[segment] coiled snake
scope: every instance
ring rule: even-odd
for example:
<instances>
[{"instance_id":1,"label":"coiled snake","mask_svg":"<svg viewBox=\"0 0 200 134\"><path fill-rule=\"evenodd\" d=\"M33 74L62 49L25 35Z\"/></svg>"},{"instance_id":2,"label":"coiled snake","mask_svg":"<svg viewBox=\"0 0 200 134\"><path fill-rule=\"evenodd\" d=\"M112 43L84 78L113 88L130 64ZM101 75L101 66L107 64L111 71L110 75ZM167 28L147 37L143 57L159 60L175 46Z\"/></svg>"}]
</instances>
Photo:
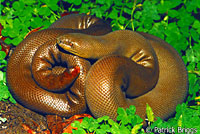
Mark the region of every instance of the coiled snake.
<instances>
[{"instance_id":1,"label":"coiled snake","mask_svg":"<svg viewBox=\"0 0 200 134\"><path fill-rule=\"evenodd\" d=\"M136 105L136 113L145 119L146 103L151 106L155 115L165 119L174 113L177 105L183 102L186 96L188 87L187 73L183 61L176 51L168 44L155 36L144 33L139 33L127 30L120 30L111 32L111 27L103 21L93 16L71 14L60 19L53 24L48 29L32 33L19 44L10 58L7 67L7 80L9 88L15 99L29 109L45 114L56 114L66 117L85 112L87 103L90 110L96 118L107 114L110 118L115 119L117 115L116 111L118 107L122 107L126 108L130 105ZM91 61L96 61L91 67Z\"/></svg>"}]
</instances>

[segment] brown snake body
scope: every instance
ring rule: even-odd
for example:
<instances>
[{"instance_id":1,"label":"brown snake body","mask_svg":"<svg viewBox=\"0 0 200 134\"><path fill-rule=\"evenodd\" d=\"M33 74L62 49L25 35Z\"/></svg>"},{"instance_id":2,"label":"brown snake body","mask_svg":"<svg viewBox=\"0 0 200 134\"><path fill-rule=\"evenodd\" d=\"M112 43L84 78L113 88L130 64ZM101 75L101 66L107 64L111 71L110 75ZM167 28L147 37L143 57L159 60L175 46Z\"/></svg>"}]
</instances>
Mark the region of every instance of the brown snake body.
<instances>
[{"instance_id":1,"label":"brown snake body","mask_svg":"<svg viewBox=\"0 0 200 134\"><path fill-rule=\"evenodd\" d=\"M55 44L54 40L59 36L65 34L69 32L83 32L88 34L99 35L107 33L111 31L111 28L106 23L99 19L95 17L83 15L69 15L62 18L56 22L48 29L33 33L30 35L17 46L14 52L9 59L7 69L7 83L10 90L15 99L23 105L31 110L39 112L45 114L57 114L63 116L72 116L72 115L84 112L86 109L86 105L84 92L85 82L85 78L89 68L90 68L90 63L82 58L61 52ZM79 66L81 70L80 69L80 74L72 86L61 93L55 91L61 91L58 89L53 89L57 87L51 87L52 91L48 91L41 87L38 83L45 83L46 79L50 79L52 75L59 79L64 79L62 75L65 70L68 71L68 68L71 68L75 66ZM35 78L41 81L35 81L32 72L35 72ZM54 79L48 81L50 82L54 81ZM54 82L53 85L58 84ZM32 62L34 60L37 62ZM61 84L68 84L68 83Z\"/></svg>"},{"instance_id":2,"label":"brown snake body","mask_svg":"<svg viewBox=\"0 0 200 134\"><path fill-rule=\"evenodd\" d=\"M184 101L187 94L188 85L187 74L183 61L176 51L168 44L162 40L154 36L148 34L135 32L127 30L122 30L111 32L110 27L95 17L93 22L89 16L76 15L68 17L53 24L49 29L34 33L30 35L18 46L8 62L7 79L9 88L16 99L21 103L32 110L46 114L57 114L63 116L69 116L84 112L86 108L86 102L95 118L105 115L109 115L113 120L117 115L116 111L118 107L122 107L126 108L130 105L136 105L136 112L144 119L146 115L146 102L151 106L155 115L165 119L172 115L175 111L177 105ZM65 74L74 72L74 66L80 66L80 76L72 76L71 81L64 80ZM100 59L90 67L90 62L84 59ZM63 29L59 29L64 26L65 19L70 23ZM59 49L56 43L62 48L68 52L64 52ZM55 87L51 82L56 82ZM82 30L73 30L79 28ZM67 71L65 65L69 68ZM43 90L41 87L48 90Z\"/></svg>"},{"instance_id":3,"label":"brown snake body","mask_svg":"<svg viewBox=\"0 0 200 134\"><path fill-rule=\"evenodd\" d=\"M67 51L87 59L100 59L91 67L86 79L86 98L89 108L96 117L100 117L104 115L108 115L114 120L118 114L116 112L118 107L123 107L125 108L131 105L136 105L136 113L140 115L144 119L146 115L146 104L148 103L152 108L155 114L163 119L167 118L174 113L177 105L184 101L187 93L188 83L186 69L182 60L176 51L169 44L154 36L143 33L140 34L129 30L119 30L100 36L94 36L77 33L70 33L58 38L58 44ZM85 40L91 41L89 43Z\"/></svg>"}]
</instances>

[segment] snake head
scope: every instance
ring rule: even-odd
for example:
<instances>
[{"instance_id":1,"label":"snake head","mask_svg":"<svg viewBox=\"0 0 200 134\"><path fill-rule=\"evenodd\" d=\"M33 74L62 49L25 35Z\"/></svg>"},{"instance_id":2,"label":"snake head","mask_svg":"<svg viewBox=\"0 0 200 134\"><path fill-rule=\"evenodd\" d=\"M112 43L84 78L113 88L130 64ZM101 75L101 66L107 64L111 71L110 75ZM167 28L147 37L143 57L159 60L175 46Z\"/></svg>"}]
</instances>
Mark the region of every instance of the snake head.
<instances>
[{"instance_id":1,"label":"snake head","mask_svg":"<svg viewBox=\"0 0 200 134\"><path fill-rule=\"evenodd\" d=\"M57 38L57 44L66 51L67 51L76 55L81 55L76 51L75 47L79 45L76 44L78 43L73 41L68 37L70 36L64 35Z\"/></svg>"},{"instance_id":2,"label":"snake head","mask_svg":"<svg viewBox=\"0 0 200 134\"><path fill-rule=\"evenodd\" d=\"M88 38L89 35L85 35L80 33L68 33L70 34L66 34L61 36L57 38L57 44L66 51L83 58L90 58L90 52L92 51L91 48L92 48L91 45L87 44L89 43Z\"/></svg>"}]
</instances>

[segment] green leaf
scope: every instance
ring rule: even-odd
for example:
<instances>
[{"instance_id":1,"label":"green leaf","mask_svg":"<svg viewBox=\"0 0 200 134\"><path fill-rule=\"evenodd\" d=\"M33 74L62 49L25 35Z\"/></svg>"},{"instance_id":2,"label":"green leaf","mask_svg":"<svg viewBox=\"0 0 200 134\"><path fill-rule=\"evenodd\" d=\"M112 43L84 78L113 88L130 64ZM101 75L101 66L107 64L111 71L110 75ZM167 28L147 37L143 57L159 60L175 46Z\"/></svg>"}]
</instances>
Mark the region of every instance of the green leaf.
<instances>
[{"instance_id":1,"label":"green leaf","mask_svg":"<svg viewBox=\"0 0 200 134\"><path fill-rule=\"evenodd\" d=\"M164 24L158 23L154 23L152 28L149 32L149 33L158 37L164 40L164 39L165 35L164 37L165 29L163 25Z\"/></svg>"},{"instance_id":2,"label":"green leaf","mask_svg":"<svg viewBox=\"0 0 200 134\"><path fill-rule=\"evenodd\" d=\"M99 122L99 123L103 121L107 121L109 118L109 116L102 116L104 117L97 118L97 122Z\"/></svg>"},{"instance_id":3,"label":"green leaf","mask_svg":"<svg viewBox=\"0 0 200 134\"><path fill-rule=\"evenodd\" d=\"M131 123L131 121L135 120L133 121L137 122L137 119L135 113L136 111L135 106L130 106L130 107L126 109L126 110L125 112L124 108L118 108L117 113L118 113L117 120L117 121L121 121L122 125L127 125L125 124ZM140 121L139 118L138 121Z\"/></svg>"},{"instance_id":4,"label":"green leaf","mask_svg":"<svg viewBox=\"0 0 200 134\"><path fill-rule=\"evenodd\" d=\"M176 10L171 9L168 11L168 15L173 18L178 16L179 14L180 13Z\"/></svg>"},{"instance_id":5,"label":"green leaf","mask_svg":"<svg viewBox=\"0 0 200 134\"><path fill-rule=\"evenodd\" d=\"M182 115L181 115L178 120L178 126L181 127L182 125Z\"/></svg>"},{"instance_id":6,"label":"green leaf","mask_svg":"<svg viewBox=\"0 0 200 134\"><path fill-rule=\"evenodd\" d=\"M42 19L39 17L35 17L31 19L31 27L33 28L37 28L42 26Z\"/></svg>"},{"instance_id":7,"label":"green leaf","mask_svg":"<svg viewBox=\"0 0 200 134\"><path fill-rule=\"evenodd\" d=\"M177 25L180 27L186 27L192 25L194 23L195 19L191 14L186 12L184 8L180 9L179 12L180 16L183 16L179 19L181 20L178 20Z\"/></svg>"},{"instance_id":8,"label":"green leaf","mask_svg":"<svg viewBox=\"0 0 200 134\"><path fill-rule=\"evenodd\" d=\"M82 0L71 0L73 1L70 0L73 4L77 6L81 4Z\"/></svg>"},{"instance_id":9,"label":"green leaf","mask_svg":"<svg viewBox=\"0 0 200 134\"><path fill-rule=\"evenodd\" d=\"M16 104L16 102L14 98L10 95L9 100L11 103Z\"/></svg>"},{"instance_id":10,"label":"green leaf","mask_svg":"<svg viewBox=\"0 0 200 134\"><path fill-rule=\"evenodd\" d=\"M39 9L39 15L49 16L51 13L50 9L47 7L42 7L40 8Z\"/></svg>"},{"instance_id":11,"label":"green leaf","mask_svg":"<svg viewBox=\"0 0 200 134\"><path fill-rule=\"evenodd\" d=\"M7 100L9 98L10 94L8 90L8 87L6 85L2 84L2 80L1 82L0 89L0 100Z\"/></svg>"},{"instance_id":12,"label":"green leaf","mask_svg":"<svg viewBox=\"0 0 200 134\"><path fill-rule=\"evenodd\" d=\"M26 27L27 28L31 26L31 22L29 21L25 21L24 23Z\"/></svg>"},{"instance_id":13,"label":"green leaf","mask_svg":"<svg viewBox=\"0 0 200 134\"><path fill-rule=\"evenodd\" d=\"M98 4L102 4L102 6L105 2L105 0L96 0L97 5Z\"/></svg>"},{"instance_id":14,"label":"green leaf","mask_svg":"<svg viewBox=\"0 0 200 134\"><path fill-rule=\"evenodd\" d=\"M192 26L193 28L200 29L200 21L199 20L195 20Z\"/></svg>"},{"instance_id":15,"label":"green leaf","mask_svg":"<svg viewBox=\"0 0 200 134\"><path fill-rule=\"evenodd\" d=\"M52 15L51 14L49 21L50 19L50 23L52 23L56 21L56 18Z\"/></svg>"},{"instance_id":16,"label":"green leaf","mask_svg":"<svg viewBox=\"0 0 200 134\"><path fill-rule=\"evenodd\" d=\"M196 56L196 52L197 53L194 49L190 48L192 49L187 49L186 52L187 61L192 62L197 62L198 60Z\"/></svg>"},{"instance_id":17,"label":"green leaf","mask_svg":"<svg viewBox=\"0 0 200 134\"><path fill-rule=\"evenodd\" d=\"M12 28L13 26L13 19L7 19L6 22L8 23L9 27L6 28Z\"/></svg>"},{"instance_id":18,"label":"green leaf","mask_svg":"<svg viewBox=\"0 0 200 134\"><path fill-rule=\"evenodd\" d=\"M192 26L193 28L197 29L197 31L200 35L200 22L197 20L195 20Z\"/></svg>"},{"instance_id":19,"label":"green leaf","mask_svg":"<svg viewBox=\"0 0 200 134\"><path fill-rule=\"evenodd\" d=\"M192 37L194 41L199 41L199 34L192 28L191 27L190 32Z\"/></svg>"},{"instance_id":20,"label":"green leaf","mask_svg":"<svg viewBox=\"0 0 200 134\"><path fill-rule=\"evenodd\" d=\"M75 122L71 124L72 127L76 127L79 128L81 126L79 121L73 121Z\"/></svg>"},{"instance_id":21,"label":"green leaf","mask_svg":"<svg viewBox=\"0 0 200 134\"><path fill-rule=\"evenodd\" d=\"M97 130L101 130L100 134L107 133L105 132L110 132L110 126L107 124L103 124L99 127L102 129L97 129L96 133L97 132L99 131Z\"/></svg>"},{"instance_id":22,"label":"green leaf","mask_svg":"<svg viewBox=\"0 0 200 134\"><path fill-rule=\"evenodd\" d=\"M189 27L181 27L180 30L181 33L183 37L184 37L188 38L190 36Z\"/></svg>"},{"instance_id":23,"label":"green leaf","mask_svg":"<svg viewBox=\"0 0 200 134\"><path fill-rule=\"evenodd\" d=\"M183 59L185 65L187 65L188 61L187 63L187 59L186 56L182 56L182 60Z\"/></svg>"},{"instance_id":24,"label":"green leaf","mask_svg":"<svg viewBox=\"0 0 200 134\"><path fill-rule=\"evenodd\" d=\"M142 12L138 11L135 13L134 12L134 17L135 19L139 19L142 15Z\"/></svg>"},{"instance_id":25,"label":"green leaf","mask_svg":"<svg viewBox=\"0 0 200 134\"><path fill-rule=\"evenodd\" d=\"M182 0L177 0L173 1L170 1L173 3L169 6L172 6L169 8L174 8L178 6L182 3Z\"/></svg>"},{"instance_id":26,"label":"green leaf","mask_svg":"<svg viewBox=\"0 0 200 134\"><path fill-rule=\"evenodd\" d=\"M187 64L187 70L195 70L195 63L194 62L190 62L188 66Z\"/></svg>"},{"instance_id":27,"label":"green leaf","mask_svg":"<svg viewBox=\"0 0 200 134\"><path fill-rule=\"evenodd\" d=\"M162 14L166 13L169 8L167 5L169 5L167 3L169 2L167 1L166 0L164 4L158 4L158 12Z\"/></svg>"},{"instance_id":28,"label":"green leaf","mask_svg":"<svg viewBox=\"0 0 200 134\"><path fill-rule=\"evenodd\" d=\"M187 4L186 9L188 12L191 12L197 9L199 4L197 3L200 1L196 0L190 0L189 2L188 0L186 6Z\"/></svg>"},{"instance_id":29,"label":"green leaf","mask_svg":"<svg viewBox=\"0 0 200 134\"><path fill-rule=\"evenodd\" d=\"M103 15L101 10L100 7L96 6L98 7L91 10L94 14L96 14L97 17L102 18L102 14Z\"/></svg>"},{"instance_id":30,"label":"green leaf","mask_svg":"<svg viewBox=\"0 0 200 134\"><path fill-rule=\"evenodd\" d=\"M134 8L133 7L133 1L128 2L127 0L125 4L124 2L126 8L127 7L130 9ZM123 5L122 4L122 6L123 6Z\"/></svg>"},{"instance_id":31,"label":"green leaf","mask_svg":"<svg viewBox=\"0 0 200 134\"><path fill-rule=\"evenodd\" d=\"M126 8L125 6L124 11L125 13L130 14L132 13L132 9Z\"/></svg>"},{"instance_id":32,"label":"green leaf","mask_svg":"<svg viewBox=\"0 0 200 134\"><path fill-rule=\"evenodd\" d=\"M197 65L198 70L200 70L200 62L198 62Z\"/></svg>"},{"instance_id":33,"label":"green leaf","mask_svg":"<svg viewBox=\"0 0 200 134\"><path fill-rule=\"evenodd\" d=\"M124 108L119 108L118 107L117 112L119 115L123 115L127 113L125 112Z\"/></svg>"},{"instance_id":34,"label":"green leaf","mask_svg":"<svg viewBox=\"0 0 200 134\"><path fill-rule=\"evenodd\" d=\"M163 1L163 3L159 4L158 5L158 9L159 13L163 14L164 13L165 13L170 9L174 8L182 3L182 0L177 0L173 1Z\"/></svg>"},{"instance_id":35,"label":"green leaf","mask_svg":"<svg viewBox=\"0 0 200 134\"><path fill-rule=\"evenodd\" d=\"M100 128L106 130L110 129L110 126L108 124L104 124L100 126Z\"/></svg>"},{"instance_id":36,"label":"green leaf","mask_svg":"<svg viewBox=\"0 0 200 134\"><path fill-rule=\"evenodd\" d=\"M0 71L0 81L3 81L4 79L4 72ZM1 50L0 52L2 52Z\"/></svg>"},{"instance_id":37,"label":"green leaf","mask_svg":"<svg viewBox=\"0 0 200 134\"><path fill-rule=\"evenodd\" d=\"M13 22L14 27L15 26L19 26L21 23L19 19L17 18L15 18Z\"/></svg>"},{"instance_id":38,"label":"green leaf","mask_svg":"<svg viewBox=\"0 0 200 134\"><path fill-rule=\"evenodd\" d=\"M199 86L197 85L197 80L199 79L197 77L195 74L188 74L189 77L189 94L193 95L193 94L196 94L196 92L198 91L198 87L196 87L196 85ZM194 65L195 66L195 64ZM197 89L196 89L197 88Z\"/></svg>"},{"instance_id":39,"label":"green leaf","mask_svg":"<svg viewBox=\"0 0 200 134\"><path fill-rule=\"evenodd\" d=\"M34 5L32 4L36 3L36 0L23 0L23 2L27 5Z\"/></svg>"},{"instance_id":40,"label":"green leaf","mask_svg":"<svg viewBox=\"0 0 200 134\"><path fill-rule=\"evenodd\" d=\"M69 3L72 4L74 0L65 0Z\"/></svg>"},{"instance_id":41,"label":"green leaf","mask_svg":"<svg viewBox=\"0 0 200 134\"><path fill-rule=\"evenodd\" d=\"M48 20L46 20L43 22L44 28L44 29L48 28L51 24Z\"/></svg>"},{"instance_id":42,"label":"green leaf","mask_svg":"<svg viewBox=\"0 0 200 134\"><path fill-rule=\"evenodd\" d=\"M105 134L107 132L103 129L97 129L96 132L96 134Z\"/></svg>"},{"instance_id":43,"label":"green leaf","mask_svg":"<svg viewBox=\"0 0 200 134\"><path fill-rule=\"evenodd\" d=\"M77 129L79 130L72 130L73 134L86 134L85 130L81 128Z\"/></svg>"},{"instance_id":44,"label":"green leaf","mask_svg":"<svg viewBox=\"0 0 200 134\"><path fill-rule=\"evenodd\" d=\"M49 6L48 7L54 11L57 11L59 7L57 6L59 5L51 3L47 5Z\"/></svg>"},{"instance_id":45,"label":"green leaf","mask_svg":"<svg viewBox=\"0 0 200 134\"><path fill-rule=\"evenodd\" d=\"M13 8L16 10L20 9L20 3L17 1L16 0L13 4Z\"/></svg>"},{"instance_id":46,"label":"green leaf","mask_svg":"<svg viewBox=\"0 0 200 134\"><path fill-rule=\"evenodd\" d=\"M132 128L128 128L128 126L121 125L119 132L120 130L120 134L130 134L130 129Z\"/></svg>"},{"instance_id":47,"label":"green leaf","mask_svg":"<svg viewBox=\"0 0 200 134\"><path fill-rule=\"evenodd\" d=\"M34 12L34 8L29 6L25 8L22 13L24 14L22 15L26 17L26 20L29 20L33 17L32 14Z\"/></svg>"},{"instance_id":48,"label":"green leaf","mask_svg":"<svg viewBox=\"0 0 200 134\"><path fill-rule=\"evenodd\" d=\"M125 108L120 108L120 106L117 110L118 116L117 115L117 119L118 121L122 120L120 121L125 120L127 121L124 122L128 121L125 119L127 119L127 114L125 110L123 109Z\"/></svg>"},{"instance_id":49,"label":"green leaf","mask_svg":"<svg viewBox=\"0 0 200 134\"><path fill-rule=\"evenodd\" d=\"M149 122L154 122L154 115L151 107L147 104L146 105L146 109L147 117Z\"/></svg>"},{"instance_id":50,"label":"green leaf","mask_svg":"<svg viewBox=\"0 0 200 134\"><path fill-rule=\"evenodd\" d=\"M126 113L131 116L134 116L136 111L136 109L134 105L130 105L129 108L126 109Z\"/></svg>"},{"instance_id":51,"label":"green leaf","mask_svg":"<svg viewBox=\"0 0 200 134\"><path fill-rule=\"evenodd\" d=\"M112 19L117 19L118 17L118 15L119 11L114 8L113 8L109 15L107 16Z\"/></svg>"},{"instance_id":52,"label":"green leaf","mask_svg":"<svg viewBox=\"0 0 200 134\"><path fill-rule=\"evenodd\" d=\"M14 38L18 36L19 36L19 30L15 28L12 28L14 29L10 29L12 30L8 33L9 37Z\"/></svg>"},{"instance_id":53,"label":"green leaf","mask_svg":"<svg viewBox=\"0 0 200 134\"><path fill-rule=\"evenodd\" d=\"M152 20L159 20L160 18L160 16L158 14L157 7L154 5L149 1L144 1L143 6L144 9L143 12L144 17L147 22L152 22ZM144 20L145 23L143 24L147 24L146 23Z\"/></svg>"},{"instance_id":54,"label":"green leaf","mask_svg":"<svg viewBox=\"0 0 200 134\"><path fill-rule=\"evenodd\" d=\"M123 4L122 0L114 0L114 3L118 6L122 6Z\"/></svg>"},{"instance_id":55,"label":"green leaf","mask_svg":"<svg viewBox=\"0 0 200 134\"><path fill-rule=\"evenodd\" d=\"M81 7L79 9L80 13L88 13L90 11L89 8L90 6L88 4L82 3Z\"/></svg>"},{"instance_id":56,"label":"green leaf","mask_svg":"<svg viewBox=\"0 0 200 134\"><path fill-rule=\"evenodd\" d=\"M0 22L2 26L5 26L6 24L6 16L1 16L0 14Z\"/></svg>"},{"instance_id":57,"label":"green leaf","mask_svg":"<svg viewBox=\"0 0 200 134\"><path fill-rule=\"evenodd\" d=\"M82 128L89 128L89 124L87 120L83 120L80 125Z\"/></svg>"},{"instance_id":58,"label":"green leaf","mask_svg":"<svg viewBox=\"0 0 200 134\"><path fill-rule=\"evenodd\" d=\"M145 29L151 29L152 28L153 20L149 18L148 18L144 19L144 21L148 22L143 24Z\"/></svg>"},{"instance_id":59,"label":"green leaf","mask_svg":"<svg viewBox=\"0 0 200 134\"><path fill-rule=\"evenodd\" d=\"M96 130L100 125L97 121L93 119L94 120L89 123L90 125L88 129L90 133L91 132L92 132Z\"/></svg>"},{"instance_id":60,"label":"green leaf","mask_svg":"<svg viewBox=\"0 0 200 134\"><path fill-rule=\"evenodd\" d=\"M103 16L107 16L109 8L111 8L109 6L105 4L106 5L100 6L101 13L102 11Z\"/></svg>"},{"instance_id":61,"label":"green leaf","mask_svg":"<svg viewBox=\"0 0 200 134\"><path fill-rule=\"evenodd\" d=\"M143 124L143 123L139 124L138 124L132 128L131 133L132 134L138 134L139 130L142 128Z\"/></svg>"},{"instance_id":62,"label":"green leaf","mask_svg":"<svg viewBox=\"0 0 200 134\"><path fill-rule=\"evenodd\" d=\"M108 9L109 8L112 6L113 2L113 0L105 0L105 6L106 4Z\"/></svg>"},{"instance_id":63,"label":"green leaf","mask_svg":"<svg viewBox=\"0 0 200 134\"><path fill-rule=\"evenodd\" d=\"M3 51L0 51L0 60L1 60L5 59L6 55L7 54Z\"/></svg>"},{"instance_id":64,"label":"green leaf","mask_svg":"<svg viewBox=\"0 0 200 134\"><path fill-rule=\"evenodd\" d=\"M12 40L10 38L6 38L4 42L7 44L11 44Z\"/></svg>"},{"instance_id":65,"label":"green leaf","mask_svg":"<svg viewBox=\"0 0 200 134\"><path fill-rule=\"evenodd\" d=\"M4 29L3 28L1 32L2 36L6 37L6 35L7 37L9 32L7 31L11 29L6 28L8 29L4 28Z\"/></svg>"},{"instance_id":66,"label":"green leaf","mask_svg":"<svg viewBox=\"0 0 200 134\"><path fill-rule=\"evenodd\" d=\"M112 127L112 128L117 129L119 128L119 124L114 121L111 119L109 119L108 122Z\"/></svg>"},{"instance_id":67,"label":"green leaf","mask_svg":"<svg viewBox=\"0 0 200 134\"><path fill-rule=\"evenodd\" d=\"M20 37L17 37L12 40L12 44L16 46L24 39Z\"/></svg>"}]
</instances>

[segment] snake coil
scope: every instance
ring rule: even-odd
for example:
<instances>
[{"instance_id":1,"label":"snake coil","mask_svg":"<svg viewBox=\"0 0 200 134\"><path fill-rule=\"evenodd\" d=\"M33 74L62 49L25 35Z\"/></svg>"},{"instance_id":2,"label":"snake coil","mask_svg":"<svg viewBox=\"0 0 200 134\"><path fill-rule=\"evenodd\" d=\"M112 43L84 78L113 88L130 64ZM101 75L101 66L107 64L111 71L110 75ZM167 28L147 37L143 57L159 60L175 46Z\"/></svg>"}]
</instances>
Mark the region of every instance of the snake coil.
<instances>
[{"instance_id":1,"label":"snake coil","mask_svg":"<svg viewBox=\"0 0 200 134\"><path fill-rule=\"evenodd\" d=\"M168 44L159 38L145 33L129 31L130 30L120 30L112 32L110 26L103 21L93 16L81 15L68 15L55 22L48 29L37 32L30 35L23 41L19 45L9 59L7 71L7 80L9 88L15 99L28 108L44 114L57 114L63 116L69 116L84 112L87 104L95 118L106 115L115 120L117 115L116 111L118 107L122 107L126 108L131 105L135 105L137 114L144 118L146 115L146 104L148 103L152 108L155 115L165 119L172 115L175 111L177 105L183 102L187 94L188 85L187 72L183 62L181 58L175 50ZM91 66L89 60L98 60Z\"/></svg>"}]
</instances>

